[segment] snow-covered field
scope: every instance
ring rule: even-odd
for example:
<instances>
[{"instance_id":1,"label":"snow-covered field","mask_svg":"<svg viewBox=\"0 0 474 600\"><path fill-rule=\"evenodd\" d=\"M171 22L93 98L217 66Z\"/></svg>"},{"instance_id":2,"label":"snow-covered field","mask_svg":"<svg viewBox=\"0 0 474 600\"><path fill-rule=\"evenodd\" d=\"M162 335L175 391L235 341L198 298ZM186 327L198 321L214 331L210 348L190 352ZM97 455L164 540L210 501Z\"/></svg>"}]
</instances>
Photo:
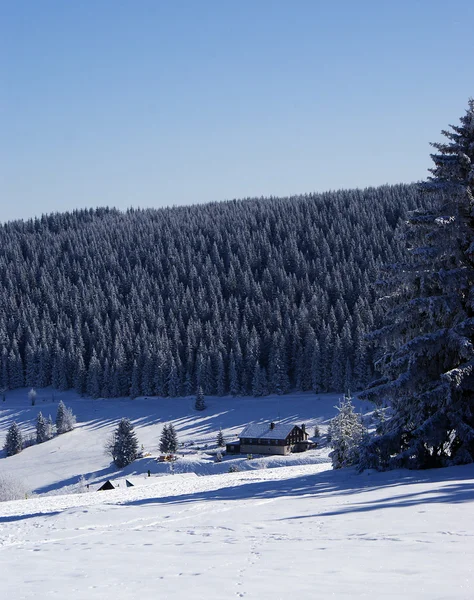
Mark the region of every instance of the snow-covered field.
<instances>
[{"instance_id":1,"label":"snow-covered field","mask_svg":"<svg viewBox=\"0 0 474 600\"><path fill-rule=\"evenodd\" d=\"M18 455L0 461L0 476L5 473L23 481L28 489L38 494L65 493L78 490L81 475L94 487L119 473L103 451L105 443L122 416L130 418L134 424L139 443L150 457L141 458L120 473L142 477L149 469L153 476L169 474L169 464L157 463L155 459L159 454L159 441L163 425L172 421L182 445L179 449L179 460L173 465L175 472L194 472L200 475L228 472L231 463L242 469L250 469L311 462L327 462L328 448L285 458L269 457L247 461L246 457L228 457L221 463L215 463L216 438L220 427L227 441L233 441L249 422L274 421L305 423L311 435L316 424L325 432L328 421L336 413L337 395L295 394L281 397L271 396L259 399L244 397L206 398L207 408L202 413L194 410L194 398L150 398L99 400L81 398L72 392L56 392L49 389L38 391L35 407L28 399L28 390L17 390L6 393L5 402L0 401L0 445L9 426L15 419L24 433L34 433L35 420L39 411L55 419L58 401L62 399L73 410L78 422L74 431L57 437L47 443L30 447Z\"/></svg>"},{"instance_id":2,"label":"snow-covered field","mask_svg":"<svg viewBox=\"0 0 474 600\"><path fill-rule=\"evenodd\" d=\"M193 399L90 400L57 393L53 403L50 391L39 392L36 407L30 407L25 390L8 394L0 409L0 438L12 420L31 427L39 409L54 416L58 398L63 398L79 417L76 430L13 457L0 459L0 474L20 479L35 493L26 499L0 503L0 598L148 599L187 598L212 600L238 597L257 599L367 598L470 599L474 597L472 570L474 554L474 466L422 472L358 473L351 471L331 471L326 448L286 458L228 458L216 464L212 455L219 426L228 440L250 421L279 419L325 428L338 398L305 394L261 399L235 398L210 398L204 414L192 411ZM133 476L136 487L96 493L99 483L118 474L103 451L104 441L122 415L133 419L140 442L151 455L126 468L125 474ZM168 465L155 462L162 424L173 421L181 441L186 443L171 475ZM86 476L90 489L80 494L79 475ZM240 464L241 472L227 473L229 464Z\"/></svg>"}]
</instances>

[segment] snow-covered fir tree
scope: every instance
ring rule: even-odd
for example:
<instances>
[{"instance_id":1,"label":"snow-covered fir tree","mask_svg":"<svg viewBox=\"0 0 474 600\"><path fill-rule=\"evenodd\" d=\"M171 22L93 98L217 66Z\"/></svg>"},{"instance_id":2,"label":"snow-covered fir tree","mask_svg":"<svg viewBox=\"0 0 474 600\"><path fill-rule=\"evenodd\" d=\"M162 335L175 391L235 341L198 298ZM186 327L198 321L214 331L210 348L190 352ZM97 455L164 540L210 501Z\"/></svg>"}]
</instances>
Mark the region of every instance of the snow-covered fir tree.
<instances>
[{"instance_id":1,"label":"snow-covered fir tree","mask_svg":"<svg viewBox=\"0 0 474 600\"><path fill-rule=\"evenodd\" d=\"M49 426L47 420L43 416L40 411L37 416L36 423L36 440L38 444L42 443L50 439L49 432Z\"/></svg>"},{"instance_id":2,"label":"snow-covered fir tree","mask_svg":"<svg viewBox=\"0 0 474 600\"><path fill-rule=\"evenodd\" d=\"M216 442L219 447L224 447L225 445L225 439L221 427L217 435Z\"/></svg>"},{"instance_id":3,"label":"snow-covered fir tree","mask_svg":"<svg viewBox=\"0 0 474 600\"><path fill-rule=\"evenodd\" d=\"M178 447L178 440L176 431L172 423L170 423L168 428L169 444L169 451L173 453L177 451Z\"/></svg>"},{"instance_id":4,"label":"snow-covered fir tree","mask_svg":"<svg viewBox=\"0 0 474 600\"><path fill-rule=\"evenodd\" d=\"M194 406L196 410L201 411L205 410L206 406L205 399L202 387L199 387L197 393Z\"/></svg>"},{"instance_id":5,"label":"snow-covered fir tree","mask_svg":"<svg viewBox=\"0 0 474 600\"><path fill-rule=\"evenodd\" d=\"M53 438L55 433L55 425L54 423L51 415L48 415L48 417L46 420L46 435L48 440Z\"/></svg>"},{"instance_id":6,"label":"snow-covered fir tree","mask_svg":"<svg viewBox=\"0 0 474 600\"><path fill-rule=\"evenodd\" d=\"M127 418L122 418L119 423L112 437L106 444L106 451L111 455L115 465L119 468L123 468L133 462L138 457L138 441L132 422Z\"/></svg>"},{"instance_id":7,"label":"snow-covered fir tree","mask_svg":"<svg viewBox=\"0 0 474 600\"><path fill-rule=\"evenodd\" d=\"M355 412L349 392L340 402L337 407L338 413L330 422L328 429L328 436L332 450L329 455L332 461L333 468L336 469L353 465L359 463L359 448L365 436L365 429L360 416Z\"/></svg>"},{"instance_id":8,"label":"snow-covered fir tree","mask_svg":"<svg viewBox=\"0 0 474 600\"><path fill-rule=\"evenodd\" d=\"M161 452L165 454L173 453L177 451L178 445L178 441L176 432L174 427L171 423L164 425L160 439L160 443L159 447Z\"/></svg>"},{"instance_id":9,"label":"snow-covered fir tree","mask_svg":"<svg viewBox=\"0 0 474 600\"><path fill-rule=\"evenodd\" d=\"M168 424L165 424L163 427L160 438L159 447L161 453L165 454L169 452L168 433Z\"/></svg>"},{"instance_id":10,"label":"snow-covered fir tree","mask_svg":"<svg viewBox=\"0 0 474 600\"><path fill-rule=\"evenodd\" d=\"M433 198L431 210L416 211L409 218L405 233L405 239L412 258L392 269L393 275L383 282L382 301L388 308L386 326L375 333L381 353L377 366L383 376L366 391L365 397L379 403L390 399L391 407L378 435L373 438L365 449L362 467L395 468L400 467L423 468L472 462L474 458L474 276L474 99L459 123L442 132L447 141L432 144L437 152L431 155L434 165L428 180L421 188Z\"/></svg>"},{"instance_id":11,"label":"snow-covered fir tree","mask_svg":"<svg viewBox=\"0 0 474 600\"><path fill-rule=\"evenodd\" d=\"M65 410L66 408L64 403L61 399L58 404L55 423L56 425L56 430L58 434L64 433L63 427Z\"/></svg>"},{"instance_id":12,"label":"snow-covered fir tree","mask_svg":"<svg viewBox=\"0 0 474 600\"><path fill-rule=\"evenodd\" d=\"M19 427L16 422L13 422L9 428L7 432L4 447L7 456L12 456L21 452L23 445L23 441L21 431Z\"/></svg>"},{"instance_id":13,"label":"snow-covered fir tree","mask_svg":"<svg viewBox=\"0 0 474 600\"><path fill-rule=\"evenodd\" d=\"M58 434L62 434L70 431L73 429L76 422L76 418L73 413L71 408L65 406L64 402L61 400L58 404L56 419L56 430Z\"/></svg>"}]
</instances>

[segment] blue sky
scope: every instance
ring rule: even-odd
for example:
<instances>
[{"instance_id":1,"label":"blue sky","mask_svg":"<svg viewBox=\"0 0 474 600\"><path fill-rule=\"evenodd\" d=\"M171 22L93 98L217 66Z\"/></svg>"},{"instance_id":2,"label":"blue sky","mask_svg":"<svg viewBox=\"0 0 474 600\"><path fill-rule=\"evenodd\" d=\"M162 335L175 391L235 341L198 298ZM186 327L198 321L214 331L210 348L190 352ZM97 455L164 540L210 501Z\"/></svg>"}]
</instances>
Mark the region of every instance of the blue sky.
<instances>
[{"instance_id":1,"label":"blue sky","mask_svg":"<svg viewBox=\"0 0 474 600\"><path fill-rule=\"evenodd\" d=\"M86 0L70 2L62 0L0 1L0 222L89 206L154 207L266 195L278 195L422 180L430 167L429 142L439 140L441 128L458 121L474 91L474 35L474 4L469 0L370 1L266 0Z\"/></svg>"}]
</instances>

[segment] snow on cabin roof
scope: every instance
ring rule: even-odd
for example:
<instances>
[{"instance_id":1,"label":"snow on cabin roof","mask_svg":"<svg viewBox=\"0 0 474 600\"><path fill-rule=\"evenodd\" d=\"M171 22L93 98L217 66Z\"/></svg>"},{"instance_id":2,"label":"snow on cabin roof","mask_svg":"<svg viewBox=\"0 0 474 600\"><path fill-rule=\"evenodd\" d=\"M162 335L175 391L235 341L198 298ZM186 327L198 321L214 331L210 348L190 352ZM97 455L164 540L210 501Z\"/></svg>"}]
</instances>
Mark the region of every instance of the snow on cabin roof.
<instances>
[{"instance_id":1,"label":"snow on cabin roof","mask_svg":"<svg viewBox=\"0 0 474 600\"><path fill-rule=\"evenodd\" d=\"M283 440L287 437L296 425L295 424L275 423L273 429L271 429L271 423L263 423L258 424L249 424L244 428L239 437L242 438L275 439Z\"/></svg>"}]
</instances>

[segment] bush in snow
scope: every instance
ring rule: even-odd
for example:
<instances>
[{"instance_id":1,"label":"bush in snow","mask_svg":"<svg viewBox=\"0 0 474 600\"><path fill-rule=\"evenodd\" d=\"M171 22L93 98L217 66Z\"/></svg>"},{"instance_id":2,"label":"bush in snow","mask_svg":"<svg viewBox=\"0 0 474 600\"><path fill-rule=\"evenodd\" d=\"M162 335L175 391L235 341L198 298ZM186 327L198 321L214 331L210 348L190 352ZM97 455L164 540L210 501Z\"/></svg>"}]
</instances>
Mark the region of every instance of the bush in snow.
<instances>
[{"instance_id":1,"label":"bush in snow","mask_svg":"<svg viewBox=\"0 0 474 600\"><path fill-rule=\"evenodd\" d=\"M4 446L7 456L11 456L19 453L23 448L23 444L22 435L18 426L14 421L8 430Z\"/></svg>"},{"instance_id":2,"label":"bush in snow","mask_svg":"<svg viewBox=\"0 0 474 600\"><path fill-rule=\"evenodd\" d=\"M162 432L160 439L160 443L159 447L160 451L165 454L177 452L178 444L177 435L175 429L171 423L164 426Z\"/></svg>"},{"instance_id":3,"label":"bush in snow","mask_svg":"<svg viewBox=\"0 0 474 600\"><path fill-rule=\"evenodd\" d=\"M89 485L86 478L83 474L81 474L78 481L77 490L78 493L85 493L89 490Z\"/></svg>"},{"instance_id":4,"label":"bush in snow","mask_svg":"<svg viewBox=\"0 0 474 600\"><path fill-rule=\"evenodd\" d=\"M23 483L7 475L0 475L0 502L21 499L26 498L28 490L26 488Z\"/></svg>"},{"instance_id":5,"label":"bush in snow","mask_svg":"<svg viewBox=\"0 0 474 600\"><path fill-rule=\"evenodd\" d=\"M339 414L331 420L328 430L328 435L330 436L332 451L329 455L334 469L350 466L356 464L359 458L359 449L365 434L365 428L361 421L361 417L354 412L354 407L351 400L351 396L347 395L340 402L337 408Z\"/></svg>"},{"instance_id":6,"label":"bush in snow","mask_svg":"<svg viewBox=\"0 0 474 600\"><path fill-rule=\"evenodd\" d=\"M240 471L239 467L236 465L231 465L228 470L229 473L235 473Z\"/></svg>"},{"instance_id":7,"label":"bush in snow","mask_svg":"<svg viewBox=\"0 0 474 600\"><path fill-rule=\"evenodd\" d=\"M58 404L56 419L56 429L58 434L62 434L70 431L73 429L76 422L76 418L73 413L71 409L65 406L62 400Z\"/></svg>"},{"instance_id":8,"label":"bush in snow","mask_svg":"<svg viewBox=\"0 0 474 600\"><path fill-rule=\"evenodd\" d=\"M105 449L107 453L111 455L114 462L118 468L122 468L132 463L137 458L138 452L138 441L132 424L130 420L126 418L122 418L116 430L106 443Z\"/></svg>"},{"instance_id":9,"label":"bush in snow","mask_svg":"<svg viewBox=\"0 0 474 600\"><path fill-rule=\"evenodd\" d=\"M320 430L318 425L315 425L314 430L313 438L319 438L320 436Z\"/></svg>"}]
</instances>

